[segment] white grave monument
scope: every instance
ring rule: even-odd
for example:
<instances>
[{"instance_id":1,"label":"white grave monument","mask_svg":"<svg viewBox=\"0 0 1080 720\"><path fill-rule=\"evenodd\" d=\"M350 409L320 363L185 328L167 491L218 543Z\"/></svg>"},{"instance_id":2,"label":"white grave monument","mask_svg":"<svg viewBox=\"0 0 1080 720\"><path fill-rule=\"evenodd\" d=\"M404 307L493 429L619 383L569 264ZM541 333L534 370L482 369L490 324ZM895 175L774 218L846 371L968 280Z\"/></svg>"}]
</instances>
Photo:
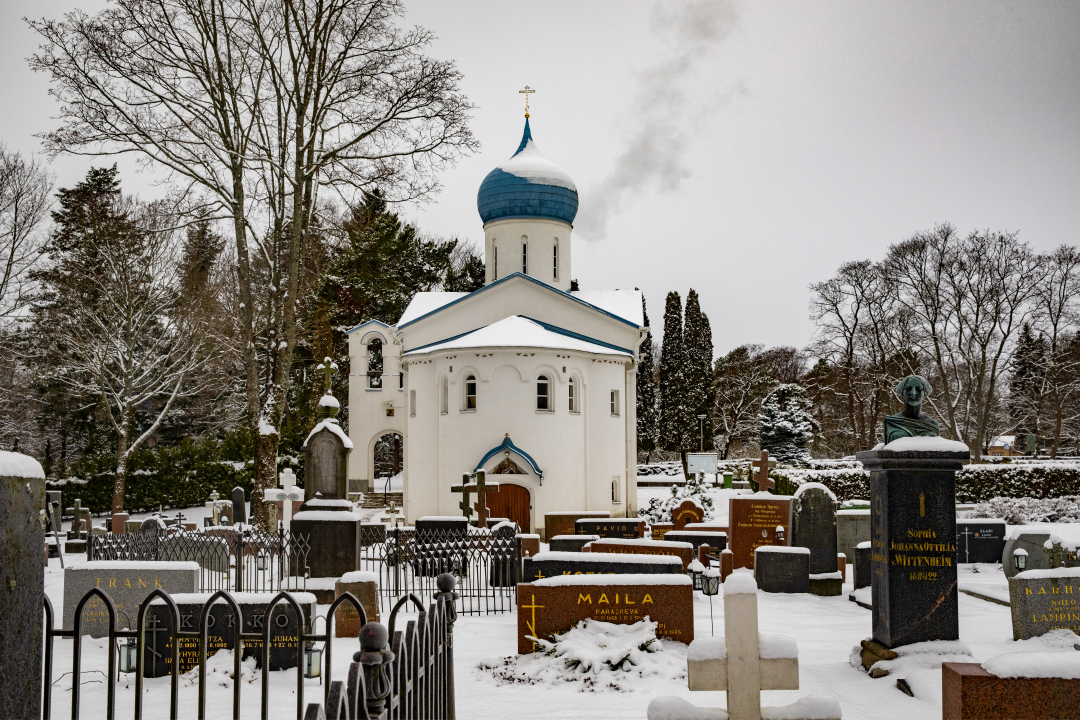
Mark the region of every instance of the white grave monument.
<instances>
[{"instance_id":1,"label":"white grave monument","mask_svg":"<svg viewBox=\"0 0 1080 720\"><path fill-rule=\"evenodd\" d=\"M757 584L751 572L735 571L724 584L724 636L695 639L688 648L688 683L690 691L727 691L727 711L717 708L700 708L676 696L657 697L648 707L648 720L688 720L706 717L718 720L762 720L763 716L791 719L839 720L842 716L839 704L832 696L810 695L786 707L761 708L760 691L765 690L799 690L798 651L795 639L781 635L760 635L758 629Z\"/></svg>"},{"instance_id":2,"label":"white grave monument","mask_svg":"<svg viewBox=\"0 0 1080 720\"><path fill-rule=\"evenodd\" d=\"M295 476L291 469L287 468L280 473L279 480L280 488L271 488L266 490L264 494L264 500L268 502L283 502L282 519L285 536L289 537L292 517L293 501L303 500L303 491L297 488L295 484Z\"/></svg>"}]
</instances>

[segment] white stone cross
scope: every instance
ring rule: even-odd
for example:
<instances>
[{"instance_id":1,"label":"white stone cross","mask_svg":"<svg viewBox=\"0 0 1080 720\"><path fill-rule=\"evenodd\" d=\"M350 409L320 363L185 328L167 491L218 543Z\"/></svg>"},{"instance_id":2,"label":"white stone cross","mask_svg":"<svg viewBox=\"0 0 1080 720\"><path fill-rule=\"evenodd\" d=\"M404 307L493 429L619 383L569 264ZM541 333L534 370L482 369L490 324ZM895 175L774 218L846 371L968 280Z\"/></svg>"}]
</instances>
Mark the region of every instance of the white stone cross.
<instances>
[{"instance_id":1,"label":"white stone cross","mask_svg":"<svg viewBox=\"0 0 1080 720\"><path fill-rule=\"evenodd\" d=\"M757 583L749 572L735 572L724 582L724 636L699 638L693 641L688 650L688 686L691 691L727 691L727 711L725 716L729 720L762 720L760 691L799 689L798 651L795 639L780 635L760 635L758 631ZM789 718L841 718L841 709L834 698L822 696L809 696L785 708L766 708L766 715ZM650 702L648 718L693 718L704 717L700 709L679 697L659 697Z\"/></svg>"},{"instance_id":2,"label":"white stone cross","mask_svg":"<svg viewBox=\"0 0 1080 720\"><path fill-rule=\"evenodd\" d=\"M270 488L265 491L264 500L268 502L283 502L282 520L285 536L289 536L292 516L293 501L302 499L302 494L295 484L295 475L289 467L281 472L279 479L280 488Z\"/></svg>"}]
</instances>

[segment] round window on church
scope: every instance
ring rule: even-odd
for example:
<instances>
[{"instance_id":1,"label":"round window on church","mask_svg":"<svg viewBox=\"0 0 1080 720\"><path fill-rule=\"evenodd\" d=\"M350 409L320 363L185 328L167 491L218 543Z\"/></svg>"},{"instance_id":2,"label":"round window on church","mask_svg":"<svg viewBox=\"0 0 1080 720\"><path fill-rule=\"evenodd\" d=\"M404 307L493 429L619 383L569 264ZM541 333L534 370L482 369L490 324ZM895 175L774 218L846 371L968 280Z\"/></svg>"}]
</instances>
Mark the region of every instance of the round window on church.
<instances>
[{"instance_id":1,"label":"round window on church","mask_svg":"<svg viewBox=\"0 0 1080 720\"><path fill-rule=\"evenodd\" d=\"M540 375L537 381L537 392L536 409L546 411L551 410L550 395L550 384L547 375Z\"/></svg>"},{"instance_id":2,"label":"round window on church","mask_svg":"<svg viewBox=\"0 0 1080 720\"><path fill-rule=\"evenodd\" d=\"M471 375L466 377L465 386L465 410L475 410L477 406L476 392L477 388L475 376Z\"/></svg>"}]
</instances>

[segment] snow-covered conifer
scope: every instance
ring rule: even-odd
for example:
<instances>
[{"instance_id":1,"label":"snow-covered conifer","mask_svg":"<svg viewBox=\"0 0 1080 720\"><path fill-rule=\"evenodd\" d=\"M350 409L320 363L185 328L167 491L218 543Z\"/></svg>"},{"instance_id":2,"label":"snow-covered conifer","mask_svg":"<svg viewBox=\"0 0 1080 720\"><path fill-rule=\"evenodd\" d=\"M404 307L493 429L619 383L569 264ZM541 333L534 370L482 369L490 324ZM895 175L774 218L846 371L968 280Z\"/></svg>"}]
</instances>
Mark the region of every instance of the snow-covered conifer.
<instances>
[{"instance_id":1,"label":"snow-covered conifer","mask_svg":"<svg viewBox=\"0 0 1080 720\"><path fill-rule=\"evenodd\" d=\"M811 403L802 387L794 384L782 384L774 388L764 400L758 418L760 426L760 445L763 450L768 450L771 456L780 463L806 467L810 461L810 447L814 434L820 430L819 423L810 415Z\"/></svg>"}]
</instances>

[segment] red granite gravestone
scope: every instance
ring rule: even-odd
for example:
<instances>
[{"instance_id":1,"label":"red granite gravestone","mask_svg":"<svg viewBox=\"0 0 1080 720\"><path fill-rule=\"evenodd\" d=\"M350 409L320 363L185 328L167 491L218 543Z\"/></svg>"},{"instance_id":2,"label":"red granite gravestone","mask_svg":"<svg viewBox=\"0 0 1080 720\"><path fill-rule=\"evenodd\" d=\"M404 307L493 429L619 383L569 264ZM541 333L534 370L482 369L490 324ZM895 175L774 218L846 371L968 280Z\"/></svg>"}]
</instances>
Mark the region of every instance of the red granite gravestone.
<instances>
[{"instance_id":1,"label":"red granite gravestone","mask_svg":"<svg viewBox=\"0 0 1080 720\"><path fill-rule=\"evenodd\" d=\"M999 677L990 673L977 663L958 663L944 662L942 666L942 720L993 720L1080 719L1080 680L1059 678L1033 677Z\"/></svg>"},{"instance_id":2,"label":"red granite gravestone","mask_svg":"<svg viewBox=\"0 0 1080 720\"><path fill-rule=\"evenodd\" d=\"M666 533L675 529L674 523L654 523L650 526L651 538L654 540L663 540Z\"/></svg>"},{"instance_id":3,"label":"red granite gravestone","mask_svg":"<svg viewBox=\"0 0 1080 720\"><path fill-rule=\"evenodd\" d=\"M684 573L693 556L693 546L688 543L656 541L647 539L634 540L602 539L590 543L582 549L585 551L599 553L633 554L654 555L665 555L679 557L682 562Z\"/></svg>"},{"instance_id":4,"label":"red granite gravestone","mask_svg":"<svg viewBox=\"0 0 1080 720\"><path fill-rule=\"evenodd\" d=\"M547 541L558 535L572 535L576 533L575 520L582 518L610 518L610 511L563 511L546 513L544 528L541 534L543 539Z\"/></svg>"},{"instance_id":5,"label":"red granite gravestone","mask_svg":"<svg viewBox=\"0 0 1080 720\"><path fill-rule=\"evenodd\" d=\"M683 530L688 523L702 523L705 518L705 512L703 507L699 503L692 499L687 499L672 511L672 519L675 530Z\"/></svg>"},{"instance_id":6,"label":"red granite gravestone","mask_svg":"<svg viewBox=\"0 0 1080 720\"><path fill-rule=\"evenodd\" d=\"M757 493L753 495L730 498L729 503L729 530L728 547L733 552L733 568L753 568L754 550L758 547L768 545L786 545L790 534L791 498L787 496L778 496L765 493ZM784 530L784 542L778 539L776 530L779 525Z\"/></svg>"},{"instance_id":7,"label":"red granite gravestone","mask_svg":"<svg viewBox=\"0 0 1080 720\"><path fill-rule=\"evenodd\" d=\"M688 644L694 639L693 586L689 576L680 575L611 575L554 577L518 585L518 653L524 654L536 651L535 643L527 636L549 639L552 634L567 632L583 619L593 619L616 624L632 624L647 618L658 623L656 635Z\"/></svg>"}]
</instances>

